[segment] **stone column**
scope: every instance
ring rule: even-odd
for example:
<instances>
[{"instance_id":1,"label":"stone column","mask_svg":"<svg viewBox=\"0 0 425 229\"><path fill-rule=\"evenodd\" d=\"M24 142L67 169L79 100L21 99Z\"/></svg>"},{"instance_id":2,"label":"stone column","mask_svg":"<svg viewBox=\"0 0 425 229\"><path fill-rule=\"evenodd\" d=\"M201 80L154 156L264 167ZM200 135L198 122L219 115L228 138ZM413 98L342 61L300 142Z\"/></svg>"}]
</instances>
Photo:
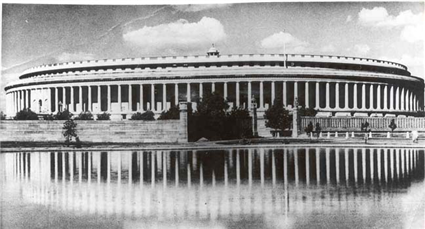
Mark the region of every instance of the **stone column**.
<instances>
[{"instance_id":1,"label":"stone column","mask_svg":"<svg viewBox=\"0 0 425 229\"><path fill-rule=\"evenodd\" d=\"M132 112L132 86L130 83L128 86L128 112Z\"/></svg>"},{"instance_id":2,"label":"stone column","mask_svg":"<svg viewBox=\"0 0 425 229\"><path fill-rule=\"evenodd\" d=\"M309 83L307 80L305 83L305 108L309 108Z\"/></svg>"},{"instance_id":3,"label":"stone column","mask_svg":"<svg viewBox=\"0 0 425 229\"><path fill-rule=\"evenodd\" d=\"M165 82L163 85L163 111L167 111L168 110L167 103L167 97L166 93L167 89Z\"/></svg>"},{"instance_id":4,"label":"stone column","mask_svg":"<svg viewBox=\"0 0 425 229\"><path fill-rule=\"evenodd\" d=\"M296 82L294 82L294 101L296 97L298 100L298 83ZM293 104L294 106L296 105L294 104Z\"/></svg>"},{"instance_id":5,"label":"stone column","mask_svg":"<svg viewBox=\"0 0 425 229\"><path fill-rule=\"evenodd\" d=\"M405 96L405 109L407 112L410 108L409 106L410 104L410 100L409 102L410 98L409 100L410 93L408 89L406 89Z\"/></svg>"},{"instance_id":6,"label":"stone column","mask_svg":"<svg viewBox=\"0 0 425 229\"><path fill-rule=\"evenodd\" d=\"M56 87L54 87L55 93L55 112L58 112L58 88Z\"/></svg>"},{"instance_id":7,"label":"stone column","mask_svg":"<svg viewBox=\"0 0 425 229\"><path fill-rule=\"evenodd\" d=\"M248 110L251 110L251 96L252 98L251 91L251 81L249 81L248 84L248 95L247 104Z\"/></svg>"},{"instance_id":8,"label":"stone column","mask_svg":"<svg viewBox=\"0 0 425 229\"><path fill-rule=\"evenodd\" d=\"M155 84L151 84L151 103L150 110L154 112L155 110Z\"/></svg>"},{"instance_id":9,"label":"stone column","mask_svg":"<svg viewBox=\"0 0 425 229\"><path fill-rule=\"evenodd\" d=\"M339 84L340 83L336 82L335 87L335 109L339 109L340 108L339 105Z\"/></svg>"},{"instance_id":10,"label":"stone column","mask_svg":"<svg viewBox=\"0 0 425 229\"><path fill-rule=\"evenodd\" d=\"M118 111L121 112L122 110L122 104L121 89L121 85L117 85L118 89Z\"/></svg>"},{"instance_id":11,"label":"stone column","mask_svg":"<svg viewBox=\"0 0 425 229\"><path fill-rule=\"evenodd\" d=\"M373 88L373 84L370 84L370 93L369 98L370 96L370 102L369 109L374 109L374 98L373 91L374 93Z\"/></svg>"},{"instance_id":12,"label":"stone column","mask_svg":"<svg viewBox=\"0 0 425 229\"><path fill-rule=\"evenodd\" d=\"M187 83L187 102L190 103L191 101L191 94L190 83Z\"/></svg>"},{"instance_id":13,"label":"stone column","mask_svg":"<svg viewBox=\"0 0 425 229\"><path fill-rule=\"evenodd\" d=\"M228 95L228 91L227 82L224 82L224 86L223 84L224 90L223 89L224 93L223 91L224 94L224 99L227 100Z\"/></svg>"},{"instance_id":14,"label":"stone column","mask_svg":"<svg viewBox=\"0 0 425 229\"><path fill-rule=\"evenodd\" d=\"M264 108L264 97L263 86L264 88L263 84L263 81L260 81L260 93L259 91L260 95L260 103L259 108L262 109ZM248 103L250 103L250 97L248 100Z\"/></svg>"},{"instance_id":15,"label":"stone column","mask_svg":"<svg viewBox=\"0 0 425 229\"><path fill-rule=\"evenodd\" d=\"M240 105L240 86L239 82L236 82L236 91L235 89L236 93L236 107L239 107Z\"/></svg>"},{"instance_id":16,"label":"stone column","mask_svg":"<svg viewBox=\"0 0 425 229\"><path fill-rule=\"evenodd\" d=\"M388 85L385 85L383 90L384 92L384 103L382 107L383 110L387 110L388 108L388 104L387 106L388 100L388 94L387 96L388 90Z\"/></svg>"},{"instance_id":17,"label":"stone column","mask_svg":"<svg viewBox=\"0 0 425 229\"><path fill-rule=\"evenodd\" d=\"M72 85L70 88L70 109L68 109L72 112L74 112L74 88Z\"/></svg>"},{"instance_id":18,"label":"stone column","mask_svg":"<svg viewBox=\"0 0 425 229\"><path fill-rule=\"evenodd\" d=\"M282 89L283 93L283 106L286 107L287 105L287 88L286 81L284 81L283 84L283 91Z\"/></svg>"},{"instance_id":19,"label":"stone column","mask_svg":"<svg viewBox=\"0 0 425 229\"><path fill-rule=\"evenodd\" d=\"M97 102L99 110L100 113L101 111L101 87L99 84L97 87Z\"/></svg>"},{"instance_id":20,"label":"stone column","mask_svg":"<svg viewBox=\"0 0 425 229\"><path fill-rule=\"evenodd\" d=\"M358 84L356 83L354 83L353 88L353 109L358 109L358 105L357 96L358 88L357 90Z\"/></svg>"},{"instance_id":21,"label":"stone column","mask_svg":"<svg viewBox=\"0 0 425 229\"><path fill-rule=\"evenodd\" d=\"M405 91L403 87L401 90L400 101L399 111L400 110L405 110L405 95L404 93Z\"/></svg>"},{"instance_id":22,"label":"stone column","mask_svg":"<svg viewBox=\"0 0 425 229\"><path fill-rule=\"evenodd\" d=\"M143 108L144 103L143 92L143 84L140 84L139 87L139 111L142 112L144 111L144 106ZM177 104L176 105L177 107Z\"/></svg>"},{"instance_id":23,"label":"stone column","mask_svg":"<svg viewBox=\"0 0 425 229\"><path fill-rule=\"evenodd\" d=\"M179 103L179 94L178 83L176 83L175 86L175 101L176 107Z\"/></svg>"},{"instance_id":24,"label":"stone column","mask_svg":"<svg viewBox=\"0 0 425 229\"><path fill-rule=\"evenodd\" d=\"M62 101L63 105L62 111L64 111L66 108L68 111L68 106L66 98L66 87L62 87L62 95L63 93L62 97Z\"/></svg>"},{"instance_id":25,"label":"stone column","mask_svg":"<svg viewBox=\"0 0 425 229\"><path fill-rule=\"evenodd\" d=\"M203 96L203 84L201 81L199 84L199 97L202 98Z\"/></svg>"},{"instance_id":26,"label":"stone column","mask_svg":"<svg viewBox=\"0 0 425 229\"><path fill-rule=\"evenodd\" d=\"M214 93L215 91L215 84L213 81L211 84L211 92Z\"/></svg>"},{"instance_id":27,"label":"stone column","mask_svg":"<svg viewBox=\"0 0 425 229\"><path fill-rule=\"evenodd\" d=\"M315 92L316 96L315 94L316 98L316 105L315 109L320 109L320 89L319 82L316 82L316 88Z\"/></svg>"},{"instance_id":28,"label":"stone column","mask_svg":"<svg viewBox=\"0 0 425 229\"><path fill-rule=\"evenodd\" d=\"M349 91L348 83L345 83L345 89L344 87L345 91L344 94L345 94L344 109L348 109L349 107L349 95L348 91Z\"/></svg>"},{"instance_id":29,"label":"stone column","mask_svg":"<svg viewBox=\"0 0 425 229\"><path fill-rule=\"evenodd\" d=\"M178 142L188 142L188 136L187 127L188 123L187 104L183 102L179 104L180 114L180 119L179 117L180 122L179 133L179 137Z\"/></svg>"},{"instance_id":30,"label":"stone column","mask_svg":"<svg viewBox=\"0 0 425 229\"><path fill-rule=\"evenodd\" d=\"M377 108L375 109L381 110L381 85L377 85Z\"/></svg>"},{"instance_id":31,"label":"stone column","mask_svg":"<svg viewBox=\"0 0 425 229\"><path fill-rule=\"evenodd\" d=\"M366 109L366 85L364 82L362 85L362 104L361 109L364 110Z\"/></svg>"},{"instance_id":32,"label":"stone column","mask_svg":"<svg viewBox=\"0 0 425 229\"><path fill-rule=\"evenodd\" d=\"M270 106L274 104L275 96L275 83L273 80L271 83L271 101Z\"/></svg>"},{"instance_id":33,"label":"stone column","mask_svg":"<svg viewBox=\"0 0 425 229\"><path fill-rule=\"evenodd\" d=\"M88 101L87 110L91 112L93 111L92 108L92 92L91 87L92 86L88 85Z\"/></svg>"},{"instance_id":34,"label":"stone column","mask_svg":"<svg viewBox=\"0 0 425 229\"><path fill-rule=\"evenodd\" d=\"M110 112L111 112L112 108L111 110L111 85L108 85L107 88L107 111Z\"/></svg>"},{"instance_id":35,"label":"stone column","mask_svg":"<svg viewBox=\"0 0 425 229\"><path fill-rule=\"evenodd\" d=\"M400 108L400 93L399 89L401 88L397 87L395 95L395 110L397 110L397 112Z\"/></svg>"},{"instance_id":36,"label":"stone column","mask_svg":"<svg viewBox=\"0 0 425 229\"><path fill-rule=\"evenodd\" d=\"M329 82L326 82L326 109L330 109L330 91L329 86L330 88Z\"/></svg>"},{"instance_id":37,"label":"stone column","mask_svg":"<svg viewBox=\"0 0 425 229\"><path fill-rule=\"evenodd\" d=\"M81 112L80 110L81 113L84 109L83 100L82 86L79 86L79 100Z\"/></svg>"},{"instance_id":38,"label":"stone column","mask_svg":"<svg viewBox=\"0 0 425 229\"><path fill-rule=\"evenodd\" d=\"M390 105L389 109L392 110L394 110L394 87L395 86L391 85L390 92Z\"/></svg>"},{"instance_id":39,"label":"stone column","mask_svg":"<svg viewBox=\"0 0 425 229\"><path fill-rule=\"evenodd\" d=\"M27 103L28 103L27 107L30 108L31 108L31 100L30 99L31 91L29 88L27 91Z\"/></svg>"}]
</instances>

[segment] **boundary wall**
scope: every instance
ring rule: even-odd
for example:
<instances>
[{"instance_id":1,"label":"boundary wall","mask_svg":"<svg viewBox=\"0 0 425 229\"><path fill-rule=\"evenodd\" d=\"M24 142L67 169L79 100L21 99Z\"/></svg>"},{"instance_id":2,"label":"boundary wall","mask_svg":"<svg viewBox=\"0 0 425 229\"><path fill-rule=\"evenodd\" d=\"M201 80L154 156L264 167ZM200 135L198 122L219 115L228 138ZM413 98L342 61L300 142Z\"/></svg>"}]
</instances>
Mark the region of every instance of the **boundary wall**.
<instances>
[{"instance_id":1,"label":"boundary wall","mask_svg":"<svg viewBox=\"0 0 425 229\"><path fill-rule=\"evenodd\" d=\"M393 119L397 127L394 131L413 131L411 130L425 131L425 118L421 117L402 118L388 117L326 117L301 117L301 132L305 132L304 129L308 126L309 122L312 122L315 129L316 123L320 124L322 131L360 131L361 129L362 123L368 122L369 124L368 130L369 128L373 131L390 131L392 130L388 127Z\"/></svg>"}]
</instances>

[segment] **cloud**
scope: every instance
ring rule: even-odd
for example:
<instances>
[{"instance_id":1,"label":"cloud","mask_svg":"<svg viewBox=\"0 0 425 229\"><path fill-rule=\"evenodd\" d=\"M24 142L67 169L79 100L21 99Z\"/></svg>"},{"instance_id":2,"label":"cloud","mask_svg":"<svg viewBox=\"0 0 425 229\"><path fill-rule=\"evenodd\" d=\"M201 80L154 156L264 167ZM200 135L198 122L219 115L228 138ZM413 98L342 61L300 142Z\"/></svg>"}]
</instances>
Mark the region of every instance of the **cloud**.
<instances>
[{"instance_id":1,"label":"cloud","mask_svg":"<svg viewBox=\"0 0 425 229\"><path fill-rule=\"evenodd\" d=\"M370 47L368 45L364 44L356 44L354 47L354 52L358 55L364 56L365 55L369 53L370 49Z\"/></svg>"},{"instance_id":2,"label":"cloud","mask_svg":"<svg viewBox=\"0 0 425 229\"><path fill-rule=\"evenodd\" d=\"M286 46L286 52L299 53L304 52L308 49L309 43L301 40L295 37L288 33L283 32L279 32L271 35L270 36L265 38L260 42L260 46L265 49L279 49L283 50L284 46Z\"/></svg>"},{"instance_id":3,"label":"cloud","mask_svg":"<svg viewBox=\"0 0 425 229\"><path fill-rule=\"evenodd\" d=\"M329 45L323 46L320 50L321 52L326 53L332 53L336 51L336 47L335 49L334 45L330 44Z\"/></svg>"},{"instance_id":4,"label":"cloud","mask_svg":"<svg viewBox=\"0 0 425 229\"><path fill-rule=\"evenodd\" d=\"M385 28L389 29L394 28L402 28L400 37L401 39L412 43L418 41L424 40L425 30L424 28L425 24L425 20L424 13L415 14L410 10L400 12L398 16L389 15L386 9L382 7L375 7L372 9L367 9L363 8L359 13L358 18L360 24L365 26Z\"/></svg>"},{"instance_id":5,"label":"cloud","mask_svg":"<svg viewBox=\"0 0 425 229\"><path fill-rule=\"evenodd\" d=\"M213 9L220 8L226 8L232 5L233 4L190 4L188 5L174 5L173 8L179 11L186 12L196 12Z\"/></svg>"},{"instance_id":6,"label":"cloud","mask_svg":"<svg viewBox=\"0 0 425 229\"><path fill-rule=\"evenodd\" d=\"M350 15L348 15L346 21L347 22L351 22L352 20L352 16Z\"/></svg>"},{"instance_id":7,"label":"cloud","mask_svg":"<svg viewBox=\"0 0 425 229\"><path fill-rule=\"evenodd\" d=\"M140 29L127 32L123 34L123 38L126 43L141 49L145 52L149 53L152 52L164 52L173 53L177 50L195 50L200 49L204 50L212 44L223 40L226 36L223 25L217 19L206 17L204 17L198 22L189 23L187 20L181 19L171 23L154 26L145 26Z\"/></svg>"},{"instance_id":8,"label":"cloud","mask_svg":"<svg viewBox=\"0 0 425 229\"><path fill-rule=\"evenodd\" d=\"M91 60L95 59L95 55L90 53L81 52L75 53L70 53L66 52L61 54L55 58L58 62L63 62L78 61L87 60Z\"/></svg>"}]
</instances>

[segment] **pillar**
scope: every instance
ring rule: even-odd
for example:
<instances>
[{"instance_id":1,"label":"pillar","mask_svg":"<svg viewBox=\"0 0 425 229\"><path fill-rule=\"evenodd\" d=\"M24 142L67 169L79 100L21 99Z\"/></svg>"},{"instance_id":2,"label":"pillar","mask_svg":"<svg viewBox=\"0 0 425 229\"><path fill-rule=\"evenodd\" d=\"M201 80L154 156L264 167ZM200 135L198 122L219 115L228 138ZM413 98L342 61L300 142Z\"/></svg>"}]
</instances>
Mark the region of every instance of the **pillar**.
<instances>
[{"instance_id":1,"label":"pillar","mask_svg":"<svg viewBox=\"0 0 425 229\"><path fill-rule=\"evenodd\" d=\"M315 149L316 166L316 178L317 184L320 184L320 149L318 148Z\"/></svg>"},{"instance_id":2,"label":"pillar","mask_svg":"<svg viewBox=\"0 0 425 229\"><path fill-rule=\"evenodd\" d=\"M215 91L215 84L213 81L211 84L211 92L214 93Z\"/></svg>"},{"instance_id":3,"label":"pillar","mask_svg":"<svg viewBox=\"0 0 425 229\"><path fill-rule=\"evenodd\" d=\"M83 100L82 86L79 86L79 99L80 107L80 111L81 113L84 109Z\"/></svg>"},{"instance_id":4,"label":"pillar","mask_svg":"<svg viewBox=\"0 0 425 229\"><path fill-rule=\"evenodd\" d=\"M405 91L403 87L401 90L400 98L399 99L400 103L399 110L405 110L405 93L404 95Z\"/></svg>"},{"instance_id":5,"label":"pillar","mask_svg":"<svg viewBox=\"0 0 425 229\"><path fill-rule=\"evenodd\" d=\"M330 93L329 86L330 88L329 82L326 82L326 109L330 109Z\"/></svg>"},{"instance_id":6,"label":"pillar","mask_svg":"<svg viewBox=\"0 0 425 229\"><path fill-rule=\"evenodd\" d=\"M307 80L305 83L305 108L309 108L309 83Z\"/></svg>"},{"instance_id":7,"label":"pillar","mask_svg":"<svg viewBox=\"0 0 425 229\"><path fill-rule=\"evenodd\" d=\"M59 92L58 87L55 87L55 112L58 112L59 110L58 105L59 107L58 102L58 94Z\"/></svg>"},{"instance_id":8,"label":"pillar","mask_svg":"<svg viewBox=\"0 0 425 229\"><path fill-rule=\"evenodd\" d=\"M235 91L236 95L236 107L239 107L240 105L240 86L239 82L236 82L236 91L235 89L236 93Z\"/></svg>"},{"instance_id":9,"label":"pillar","mask_svg":"<svg viewBox=\"0 0 425 229\"><path fill-rule=\"evenodd\" d=\"M299 170L298 166L299 168L298 161L298 150L296 147L293 152L294 154L294 158L295 180L295 185L297 185L298 187L299 181Z\"/></svg>"},{"instance_id":10,"label":"pillar","mask_svg":"<svg viewBox=\"0 0 425 229\"><path fill-rule=\"evenodd\" d=\"M110 112L111 112L111 85L108 85L107 88L107 111Z\"/></svg>"},{"instance_id":11,"label":"pillar","mask_svg":"<svg viewBox=\"0 0 425 229\"><path fill-rule=\"evenodd\" d=\"M374 109L374 104L373 106L374 102L373 88L373 84L370 84L370 92L369 96L370 100L369 103L370 101L369 108L370 110Z\"/></svg>"},{"instance_id":12,"label":"pillar","mask_svg":"<svg viewBox=\"0 0 425 229\"><path fill-rule=\"evenodd\" d=\"M132 86L130 83L128 86L128 111L131 112L132 112Z\"/></svg>"},{"instance_id":13,"label":"pillar","mask_svg":"<svg viewBox=\"0 0 425 229\"><path fill-rule=\"evenodd\" d=\"M87 110L91 112L92 110L92 92L91 87L92 86L88 85L88 99Z\"/></svg>"},{"instance_id":14,"label":"pillar","mask_svg":"<svg viewBox=\"0 0 425 229\"><path fill-rule=\"evenodd\" d=\"M140 84L139 87L140 88L139 91L140 91L139 95L140 93L139 98L140 96L139 101L139 109L142 113L144 110L144 106L143 108L144 103L143 94L143 84ZM176 105L177 107L177 104Z\"/></svg>"},{"instance_id":15,"label":"pillar","mask_svg":"<svg viewBox=\"0 0 425 229\"><path fill-rule=\"evenodd\" d=\"M223 89L224 92L224 99L227 100L228 94L228 87L227 82L224 82L224 86L223 84L224 90Z\"/></svg>"},{"instance_id":16,"label":"pillar","mask_svg":"<svg viewBox=\"0 0 425 229\"><path fill-rule=\"evenodd\" d=\"M316 100L316 105L315 109L320 109L320 91L319 82L316 82L316 88L315 92Z\"/></svg>"},{"instance_id":17,"label":"pillar","mask_svg":"<svg viewBox=\"0 0 425 229\"><path fill-rule=\"evenodd\" d=\"M247 106L249 111L251 108L251 99L252 95L251 90L251 83L249 80L248 85L248 99L247 103L248 101Z\"/></svg>"},{"instance_id":18,"label":"pillar","mask_svg":"<svg viewBox=\"0 0 425 229\"><path fill-rule=\"evenodd\" d=\"M175 83L175 101L176 107L179 103L179 94L178 83Z\"/></svg>"},{"instance_id":19,"label":"pillar","mask_svg":"<svg viewBox=\"0 0 425 229\"><path fill-rule=\"evenodd\" d=\"M259 108L262 108L260 109L264 108L264 95L263 90L264 86L263 85L263 81L261 81L260 84L260 93L259 91L260 97L260 101ZM250 103L250 98L248 98L248 103Z\"/></svg>"},{"instance_id":20,"label":"pillar","mask_svg":"<svg viewBox=\"0 0 425 229\"><path fill-rule=\"evenodd\" d=\"M62 111L64 111L66 108L68 111L68 106L66 98L66 87L62 87L62 95L63 93L62 97L62 101L63 105Z\"/></svg>"},{"instance_id":21,"label":"pillar","mask_svg":"<svg viewBox=\"0 0 425 229\"><path fill-rule=\"evenodd\" d=\"M362 85L362 104L361 109L364 110L366 109L366 85L364 82Z\"/></svg>"},{"instance_id":22,"label":"pillar","mask_svg":"<svg viewBox=\"0 0 425 229\"><path fill-rule=\"evenodd\" d=\"M163 111L167 111L168 110L167 103L167 96L166 91L167 93L167 87L165 83L163 85L163 103L162 101L163 105Z\"/></svg>"},{"instance_id":23,"label":"pillar","mask_svg":"<svg viewBox=\"0 0 425 229\"><path fill-rule=\"evenodd\" d=\"M155 85L153 84L151 84L151 103L150 110L154 112L155 110Z\"/></svg>"},{"instance_id":24,"label":"pillar","mask_svg":"<svg viewBox=\"0 0 425 229\"><path fill-rule=\"evenodd\" d=\"M376 109L380 110L381 108L381 85L377 85L377 105Z\"/></svg>"},{"instance_id":25,"label":"pillar","mask_svg":"<svg viewBox=\"0 0 425 229\"><path fill-rule=\"evenodd\" d=\"M307 147L305 150L305 166L306 172L305 170L306 174L306 184L309 185L310 183L310 167L309 160L310 162L309 155L309 150Z\"/></svg>"},{"instance_id":26,"label":"pillar","mask_svg":"<svg viewBox=\"0 0 425 229\"><path fill-rule=\"evenodd\" d=\"M356 83L354 83L353 88L353 109L358 109L358 105L357 96L358 88L357 90L358 84Z\"/></svg>"},{"instance_id":27,"label":"pillar","mask_svg":"<svg viewBox=\"0 0 425 229\"><path fill-rule=\"evenodd\" d=\"M68 109L72 112L74 112L74 88L72 85L70 88L70 109Z\"/></svg>"},{"instance_id":28,"label":"pillar","mask_svg":"<svg viewBox=\"0 0 425 229\"><path fill-rule=\"evenodd\" d=\"M287 105L287 88L286 81L284 81L283 84L283 91L282 89L283 93L283 106L286 107Z\"/></svg>"},{"instance_id":29,"label":"pillar","mask_svg":"<svg viewBox=\"0 0 425 229\"><path fill-rule=\"evenodd\" d=\"M294 100L297 99L298 99L298 83L296 82L294 82ZM295 104L292 105L295 106Z\"/></svg>"},{"instance_id":30,"label":"pillar","mask_svg":"<svg viewBox=\"0 0 425 229\"><path fill-rule=\"evenodd\" d=\"M345 93L344 101L345 99L344 104L344 109L348 109L349 107L349 97L348 88L349 90L348 85L348 83L345 83L344 88L345 90L344 95Z\"/></svg>"},{"instance_id":31,"label":"pillar","mask_svg":"<svg viewBox=\"0 0 425 229\"><path fill-rule=\"evenodd\" d=\"M199 97L202 98L203 96L203 84L201 81L199 84Z\"/></svg>"},{"instance_id":32,"label":"pillar","mask_svg":"<svg viewBox=\"0 0 425 229\"><path fill-rule=\"evenodd\" d=\"M394 110L394 87L395 86L391 85L390 92L390 105L389 109L392 110Z\"/></svg>"},{"instance_id":33,"label":"pillar","mask_svg":"<svg viewBox=\"0 0 425 229\"><path fill-rule=\"evenodd\" d=\"M99 113L101 110L101 87L99 84L97 87L97 105L98 103Z\"/></svg>"},{"instance_id":34,"label":"pillar","mask_svg":"<svg viewBox=\"0 0 425 229\"><path fill-rule=\"evenodd\" d=\"M326 164L326 176L327 184L330 184L330 178L331 180L330 173L330 148L326 148L325 152Z\"/></svg>"},{"instance_id":35,"label":"pillar","mask_svg":"<svg viewBox=\"0 0 425 229\"><path fill-rule=\"evenodd\" d=\"M400 102L399 98L400 100L399 96L400 94L399 87L397 87L395 95L395 110L396 110L398 111L400 106Z\"/></svg>"},{"instance_id":36,"label":"pillar","mask_svg":"<svg viewBox=\"0 0 425 229\"><path fill-rule=\"evenodd\" d=\"M388 100L388 85L385 85L384 88L384 101L383 108L384 110L388 110L388 104L387 106Z\"/></svg>"},{"instance_id":37,"label":"pillar","mask_svg":"<svg viewBox=\"0 0 425 229\"><path fill-rule=\"evenodd\" d=\"M344 155L345 165L344 163L345 171L345 176L346 184L348 184L349 178L349 155L348 148L345 148L344 151Z\"/></svg>"},{"instance_id":38,"label":"pillar","mask_svg":"<svg viewBox=\"0 0 425 229\"><path fill-rule=\"evenodd\" d=\"M340 108L339 105L339 84L340 83L336 82L335 87L335 109L339 109Z\"/></svg>"},{"instance_id":39,"label":"pillar","mask_svg":"<svg viewBox=\"0 0 425 229\"><path fill-rule=\"evenodd\" d=\"M117 85L118 89L118 111L121 112L122 110L122 104L121 89L121 85Z\"/></svg>"},{"instance_id":40,"label":"pillar","mask_svg":"<svg viewBox=\"0 0 425 229\"><path fill-rule=\"evenodd\" d=\"M187 102L190 103L191 101L191 94L190 83L187 83Z\"/></svg>"}]
</instances>

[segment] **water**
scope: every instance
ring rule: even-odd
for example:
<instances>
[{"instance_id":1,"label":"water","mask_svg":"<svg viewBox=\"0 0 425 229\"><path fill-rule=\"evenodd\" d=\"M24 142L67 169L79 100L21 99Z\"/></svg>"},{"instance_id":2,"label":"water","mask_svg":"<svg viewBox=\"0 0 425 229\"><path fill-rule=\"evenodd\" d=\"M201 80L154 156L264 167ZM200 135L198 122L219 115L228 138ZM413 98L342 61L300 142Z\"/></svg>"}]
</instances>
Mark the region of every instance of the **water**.
<instances>
[{"instance_id":1,"label":"water","mask_svg":"<svg viewBox=\"0 0 425 229\"><path fill-rule=\"evenodd\" d=\"M280 228L363 228L367 227L386 228L425 228L424 150L411 148L285 148L266 148L236 149L224 151L160 151L58 152L0 153L1 215L0 228L139 228L143 227L168 228Z\"/></svg>"}]
</instances>

